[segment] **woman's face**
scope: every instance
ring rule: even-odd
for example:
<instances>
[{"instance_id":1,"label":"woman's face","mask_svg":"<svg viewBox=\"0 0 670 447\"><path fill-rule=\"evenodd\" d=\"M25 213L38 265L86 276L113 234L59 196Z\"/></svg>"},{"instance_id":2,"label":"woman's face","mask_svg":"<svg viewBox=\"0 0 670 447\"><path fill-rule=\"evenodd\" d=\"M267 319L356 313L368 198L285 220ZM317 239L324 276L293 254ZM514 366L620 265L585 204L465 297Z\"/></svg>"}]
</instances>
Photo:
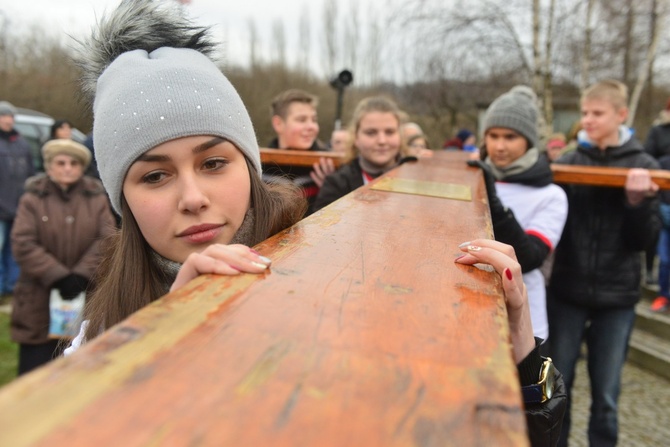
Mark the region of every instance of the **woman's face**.
<instances>
[{"instance_id":1,"label":"woman's face","mask_svg":"<svg viewBox=\"0 0 670 447\"><path fill-rule=\"evenodd\" d=\"M55 138L60 139L71 139L72 137L72 129L70 125L66 123L65 123L55 130Z\"/></svg>"},{"instance_id":2,"label":"woman's face","mask_svg":"<svg viewBox=\"0 0 670 447\"><path fill-rule=\"evenodd\" d=\"M250 174L243 154L230 142L210 136L192 136L169 141L154 148L142 155L131 166L123 183L123 193L145 239L156 252L171 260L183 263L190 253L201 251L213 243L228 244L240 227L250 204Z\"/></svg>"},{"instance_id":3,"label":"woman's face","mask_svg":"<svg viewBox=\"0 0 670 447\"><path fill-rule=\"evenodd\" d=\"M522 135L513 130L506 128L489 128L485 134L485 142L487 153L494 165L500 168L505 168L520 157L525 154L528 148L528 144L526 138Z\"/></svg>"},{"instance_id":4,"label":"woman's face","mask_svg":"<svg viewBox=\"0 0 670 447\"><path fill-rule=\"evenodd\" d=\"M77 182L83 175L83 166L79 160L69 155L63 154L58 154L46 166L46 172L50 179L64 189Z\"/></svg>"},{"instance_id":5,"label":"woman's face","mask_svg":"<svg viewBox=\"0 0 670 447\"><path fill-rule=\"evenodd\" d=\"M372 164L381 168L388 168L394 165L400 150L401 138L398 119L391 112L369 112L362 117L356 134L354 143L359 152L362 157Z\"/></svg>"}]
</instances>

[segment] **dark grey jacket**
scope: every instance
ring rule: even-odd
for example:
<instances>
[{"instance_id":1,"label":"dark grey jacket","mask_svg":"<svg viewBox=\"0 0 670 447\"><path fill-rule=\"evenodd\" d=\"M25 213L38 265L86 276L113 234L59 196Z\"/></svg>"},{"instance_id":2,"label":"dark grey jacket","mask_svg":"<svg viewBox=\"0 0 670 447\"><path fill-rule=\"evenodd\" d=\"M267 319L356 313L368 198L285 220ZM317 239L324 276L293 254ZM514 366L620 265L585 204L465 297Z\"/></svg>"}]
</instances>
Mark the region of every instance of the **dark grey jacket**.
<instances>
[{"instance_id":1,"label":"dark grey jacket","mask_svg":"<svg viewBox=\"0 0 670 447\"><path fill-rule=\"evenodd\" d=\"M555 262L548 291L550 296L590 308L604 308L632 306L639 300L640 292L641 261L640 252L646 249L654 239L660 228L659 202L657 198L647 199L637 207L628 206L623 188L600 187L577 185L566 185L569 207L569 213L562 237L555 251ZM576 151L566 154L555 162L559 164L656 169L660 166L650 155L644 153L641 143L633 137L621 146L608 148L604 151L581 142Z\"/></svg>"},{"instance_id":2,"label":"dark grey jacket","mask_svg":"<svg viewBox=\"0 0 670 447\"><path fill-rule=\"evenodd\" d=\"M15 216L19 200L24 190L24 184L27 179L34 174L34 169L30 147L26 140L21 137L14 129L10 132L6 132L0 131L0 220L13 220Z\"/></svg>"}]
</instances>

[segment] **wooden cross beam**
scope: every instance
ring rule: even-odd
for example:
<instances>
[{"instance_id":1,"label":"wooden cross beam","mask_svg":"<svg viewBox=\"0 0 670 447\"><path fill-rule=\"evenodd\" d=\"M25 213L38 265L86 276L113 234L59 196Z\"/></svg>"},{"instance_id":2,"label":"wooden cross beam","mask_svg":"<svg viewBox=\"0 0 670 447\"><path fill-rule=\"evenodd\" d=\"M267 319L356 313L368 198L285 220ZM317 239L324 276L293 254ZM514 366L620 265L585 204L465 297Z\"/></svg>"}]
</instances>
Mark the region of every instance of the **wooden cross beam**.
<instances>
[{"instance_id":1,"label":"wooden cross beam","mask_svg":"<svg viewBox=\"0 0 670 447\"><path fill-rule=\"evenodd\" d=\"M486 270L454 263L461 242L493 234L481 171L467 167L461 153L441 153L430 159L405 164L255 247L274 262L265 275L203 276L141 310L97 338L72 356L59 359L0 389L0 445L5 446L238 446L387 446L454 445L528 446L518 378L510 350L506 312L499 275Z\"/></svg>"},{"instance_id":2,"label":"wooden cross beam","mask_svg":"<svg viewBox=\"0 0 670 447\"><path fill-rule=\"evenodd\" d=\"M320 158L326 158L331 159L336 167L342 163L342 157L339 153L324 151L307 151L280 149L261 148L261 162L265 164L273 163L280 166L294 166L311 167L314 163L318 162Z\"/></svg>"},{"instance_id":3,"label":"wooden cross beam","mask_svg":"<svg viewBox=\"0 0 670 447\"><path fill-rule=\"evenodd\" d=\"M551 167L554 177L554 183L561 183L597 186L618 187L624 187L629 169L627 168L604 167L552 164ZM649 170L653 181L659 185L660 189L665 190L670 189L670 171L664 170Z\"/></svg>"}]
</instances>

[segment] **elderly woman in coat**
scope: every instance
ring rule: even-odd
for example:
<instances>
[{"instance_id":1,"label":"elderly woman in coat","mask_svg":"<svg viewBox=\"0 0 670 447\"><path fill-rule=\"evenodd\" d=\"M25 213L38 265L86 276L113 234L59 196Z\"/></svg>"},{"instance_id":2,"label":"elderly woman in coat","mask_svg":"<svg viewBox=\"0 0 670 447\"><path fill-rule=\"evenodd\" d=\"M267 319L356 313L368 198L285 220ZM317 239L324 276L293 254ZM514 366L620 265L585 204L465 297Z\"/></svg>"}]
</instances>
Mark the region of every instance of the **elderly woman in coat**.
<instances>
[{"instance_id":1,"label":"elderly woman in coat","mask_svg":"<svg viewBox=\"0 0 670 447\"><path fill-rule=\"evenodd\" d=\"M99 261L99 244L101 239L112 232L115 222L102 184L96 179L83 175L91 160L91 153L86 147L72 140L57 139L47 142L42 149L46 172L30 178L26 181L25 192L20 201L13 229L11 234L13 253L21 271L15 288L11 322L11 338L20 345L18 373L23 374L47 362L57 355L58 339L49 337L50 314L49 303L51 289L58 289L63 299L72 299L89 287L93 273Z\"/></svg>"}]
</instances>

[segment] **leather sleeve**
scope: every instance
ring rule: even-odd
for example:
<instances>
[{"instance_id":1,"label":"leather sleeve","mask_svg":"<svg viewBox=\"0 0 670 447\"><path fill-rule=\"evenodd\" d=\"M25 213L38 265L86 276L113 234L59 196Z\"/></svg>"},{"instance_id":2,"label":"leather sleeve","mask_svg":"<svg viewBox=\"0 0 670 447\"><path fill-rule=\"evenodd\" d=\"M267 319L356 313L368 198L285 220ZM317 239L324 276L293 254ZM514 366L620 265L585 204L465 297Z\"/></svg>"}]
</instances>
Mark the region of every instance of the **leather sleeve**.
<instances>
[{"instance_id":1,"label":"leather sleeve","mask_svg":"<svg viewBox=\"0 0 670 447\"><path fill-rule=\"evenodd\" d=\"M561 373L556 370L554 394L551 399L543 403L527 405L525 411L528 429L528 433L531 446L536 447L549 447L556 446L559 440L564 416L567 406L567 395L565 385Z\"/></svg>"}]
</instances>

